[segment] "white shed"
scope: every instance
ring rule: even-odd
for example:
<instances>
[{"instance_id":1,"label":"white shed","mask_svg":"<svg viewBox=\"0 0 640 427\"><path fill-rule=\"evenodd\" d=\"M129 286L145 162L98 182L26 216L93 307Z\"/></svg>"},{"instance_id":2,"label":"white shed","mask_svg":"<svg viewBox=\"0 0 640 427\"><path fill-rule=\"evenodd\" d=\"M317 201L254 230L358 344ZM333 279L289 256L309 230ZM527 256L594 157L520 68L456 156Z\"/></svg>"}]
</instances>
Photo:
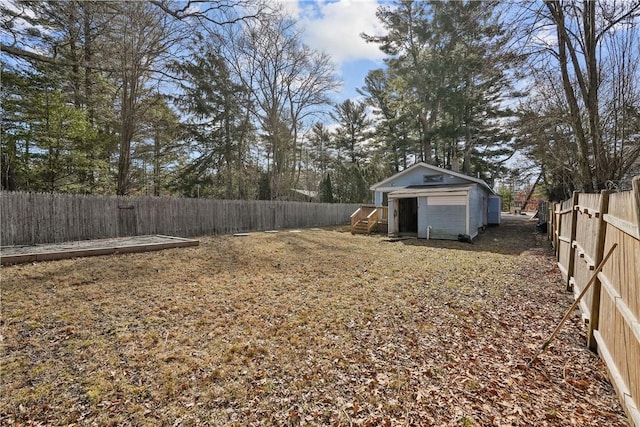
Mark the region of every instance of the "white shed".
<instances>
[{"instance_id":1,"label":"white shed","mask_svg":"<svg viewBox=\"0 0 640 427\"><path fill-rule=\"evenodd\" d=\"M488 212L489 198L496 194L483 180L423 163L418 163L374 185L370 189L375 192L374 199L375 206L388 206L388 234L393 236L406 234L415 235L420 238L443 239L458 239L460 233L475 238L480 230L488 225Z\"/></svg>"}]
</instances>

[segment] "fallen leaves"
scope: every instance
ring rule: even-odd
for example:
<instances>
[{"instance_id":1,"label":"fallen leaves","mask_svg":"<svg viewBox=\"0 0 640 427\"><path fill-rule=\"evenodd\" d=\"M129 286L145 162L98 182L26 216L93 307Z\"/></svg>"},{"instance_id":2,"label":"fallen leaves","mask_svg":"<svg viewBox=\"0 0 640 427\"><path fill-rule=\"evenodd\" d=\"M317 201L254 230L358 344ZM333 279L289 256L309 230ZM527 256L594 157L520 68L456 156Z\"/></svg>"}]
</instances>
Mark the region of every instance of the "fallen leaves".
<instances>
[{"instance_id":1,"label":"fallen leaves","mask_svg":"<svg viewBox=\"0 0 640 427\"><path fill-rule=\"evenodd\" d=\"M585 349L581 319L572 319L533 368L526 365L573 300L565 293L548 244L527 221L490 229L473 244L409 240L385 244L380 237L353 236L329 230L284 234L253 233L246 238L218 237L202 239L199 247L152 253L82 259L3 268L3 317L2 394L0 398L0 424L197 425L328 425L338 426L451 425L626 425L626 420L600 361Z\"/></svg>"}]
</instances>

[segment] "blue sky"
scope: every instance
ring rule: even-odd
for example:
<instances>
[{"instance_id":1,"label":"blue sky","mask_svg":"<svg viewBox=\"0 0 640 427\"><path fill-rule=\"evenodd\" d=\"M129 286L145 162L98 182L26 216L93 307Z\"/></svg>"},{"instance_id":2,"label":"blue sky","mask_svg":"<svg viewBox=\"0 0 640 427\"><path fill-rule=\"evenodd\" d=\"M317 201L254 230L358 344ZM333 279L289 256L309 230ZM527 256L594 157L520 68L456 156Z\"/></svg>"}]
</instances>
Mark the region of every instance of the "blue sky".
<instances>
[{"instance_id":1,"label":"blue sky","mask_svg":"<svg viewBox=\"0 0 640 427\"><path fill-rule=\"evenodd\" d=\"M335 102L339 102L349 98L359 98L356 89L363 86L365 76L369 70L383 67L383 61L384 55L375 44L368 44L360 37L360 33L375 34L383 34L384 30L375 16L376 10L381 2L374 0L281 0L284 8L296 18L304 32L305 42L311 47L325 52L333 58L339 78L343 80L342 90L334 95Z\"/></svg>"}]
</instances>

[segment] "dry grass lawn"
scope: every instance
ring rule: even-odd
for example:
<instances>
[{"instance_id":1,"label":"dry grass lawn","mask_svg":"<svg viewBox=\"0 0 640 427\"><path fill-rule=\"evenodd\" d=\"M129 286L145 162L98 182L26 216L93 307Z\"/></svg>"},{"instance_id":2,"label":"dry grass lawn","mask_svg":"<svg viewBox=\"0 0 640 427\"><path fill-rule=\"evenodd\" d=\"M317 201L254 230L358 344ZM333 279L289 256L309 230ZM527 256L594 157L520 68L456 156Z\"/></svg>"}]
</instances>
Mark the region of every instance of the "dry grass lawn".
<instances>
[{"instance_id":1,"label":"dry grass lawn","mask_svg":"<svg viewBox=\"0 0 640 427\"><path fill-rule=\"evenodd\" d=\"M520 220L487 230L474 245L455 242L409 240L391 243L380 237L355 236L336 230L203 238L199 247L150 253L68 260L2 268L2 334L0 424L9 425L259 425L521 425L627 425L600 359L585 349L584 327L576 314L536 365L526 366L573 300L565 291L546 238L535 234L533 222Z\"/></svg>"}]
</instances>

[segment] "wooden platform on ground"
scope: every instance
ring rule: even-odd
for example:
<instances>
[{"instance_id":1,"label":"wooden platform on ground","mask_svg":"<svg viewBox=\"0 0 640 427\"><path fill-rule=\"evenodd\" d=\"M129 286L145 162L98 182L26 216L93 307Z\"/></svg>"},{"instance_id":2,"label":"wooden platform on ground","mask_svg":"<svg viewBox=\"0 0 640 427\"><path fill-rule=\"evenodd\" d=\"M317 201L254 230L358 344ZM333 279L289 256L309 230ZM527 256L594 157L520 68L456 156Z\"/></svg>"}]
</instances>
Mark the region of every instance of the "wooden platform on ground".
<instances>
[{"instance_id":1,"label":"wooden platform on ground","mask_svg":"<svg viewBox=\"0 0 640 427\"><path fill-rule=\"evenodd\" d=\"M0 248L0 264L4 265L65 259L70 258L141 252L193 246L199 245L199 240L160 235L147 235L117 238L90 240L52 244L42 244L30 246L13 246Z\"/></svg>"}]
</instances>

